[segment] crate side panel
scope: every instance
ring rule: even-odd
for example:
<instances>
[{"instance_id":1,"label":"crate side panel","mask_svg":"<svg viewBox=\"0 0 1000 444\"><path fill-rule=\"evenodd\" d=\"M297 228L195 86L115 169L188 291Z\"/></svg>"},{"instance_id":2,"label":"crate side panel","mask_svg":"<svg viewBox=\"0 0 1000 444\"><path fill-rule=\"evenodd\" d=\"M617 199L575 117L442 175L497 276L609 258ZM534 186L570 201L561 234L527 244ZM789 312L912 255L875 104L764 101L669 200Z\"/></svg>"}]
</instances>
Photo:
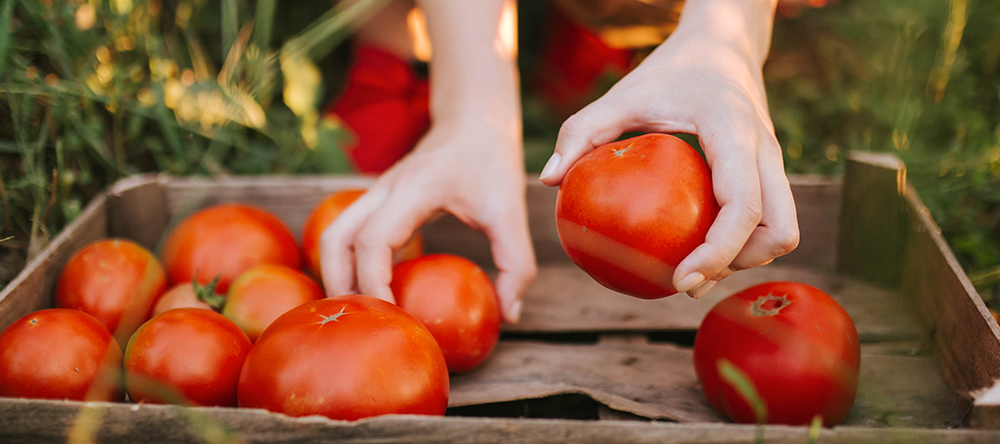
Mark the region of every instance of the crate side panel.
<instances>
[{"instance_id":1,"label":"crate side panel","mask_svg":"<svg viewBox=\"0 0 1000 444\"><path fill-rule=\"evenodd\" d=\"M91 201L76 219L65 227L36 258L32 259L19 274L0 294L0 330L28 313L53 306L53 294L62 268L73 254L88 243L107 237L107 213L106 198L104 194L100 194Z\"/></svg>"},{"instance_id":2,"label":"crate side panel","mask_svg":"<svg viewBox=\"0 0 1000 444\"><path fill-rule=\"evenodd\" d=\"M909 241L905 252L903 274L900 292L910 298L917 309L919 318L934 335L935 348L945 380L962 397L970 401L981 391L990 388L1000 376L1000 328L965 274L915 190L910 188L906 194L910 216Z\"/></svg>"}]
</instances>

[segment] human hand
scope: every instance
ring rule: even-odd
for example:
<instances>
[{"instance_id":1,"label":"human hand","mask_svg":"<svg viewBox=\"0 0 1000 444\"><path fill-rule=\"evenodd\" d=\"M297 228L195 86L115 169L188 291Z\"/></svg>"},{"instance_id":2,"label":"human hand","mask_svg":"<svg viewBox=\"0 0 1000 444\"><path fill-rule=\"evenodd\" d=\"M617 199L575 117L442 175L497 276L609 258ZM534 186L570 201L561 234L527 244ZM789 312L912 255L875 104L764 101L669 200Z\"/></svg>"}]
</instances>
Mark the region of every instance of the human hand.
<instances>
[{"instance_id":1,"label":"human hand","mask_svg":"<svg viewBox=\"0 0 1000 444\"><path fill-rule=\"evenodd\" d=\"M392 252L406 243L413 231L437 211L447 211L471 227L482 231L490 240L494 262L499 271L495 284L502 316L507 323L515 323L519 319L522 296L536 273L535 259L527 224L525 196L525 176L521 159L520 131L513 131L508 127L490 126L488 122L477 119L463 122L436 123L411 153L387 171L323 233L320 242L322 277L328 296L352 293L356 289L364 294L395 302L389 286L392 276Z\"/></svg>"},{"instance_id":2,"label":"human hand","mask_svg":"<svg viewBox=\"0 0 1000 444\"><path fill-rule=\"evenodd\" d=\"M799 238L796 211L789 184L784 172L782 156L768 111L761 70L770 34L770 19L766 20L766 35L761 43L760 23L747 23L742 28L733 24L732 19L754 16L741 8L768 6L773 17L773 3L738 0L688 2L677 31L636 68L599 99L569 118L560 130L554 153L541 174L542 182L557 187L574 162L594 148L612 141L627 131L697 134L712 174L714 192L721 209L703 244L698 247L678 265L672 278L675 288L698 299L720 281L735 271L765 264L795 249Z\"/></svg>"}]
</instances>

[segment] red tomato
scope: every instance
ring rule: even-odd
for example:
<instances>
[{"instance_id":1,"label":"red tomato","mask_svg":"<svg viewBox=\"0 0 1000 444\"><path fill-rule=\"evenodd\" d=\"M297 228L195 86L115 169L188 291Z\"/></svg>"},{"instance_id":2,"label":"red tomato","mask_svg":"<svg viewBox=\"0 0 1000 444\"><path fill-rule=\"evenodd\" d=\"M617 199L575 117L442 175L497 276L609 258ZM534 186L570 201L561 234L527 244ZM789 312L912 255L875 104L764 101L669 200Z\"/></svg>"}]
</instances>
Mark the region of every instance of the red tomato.
<instances>
[{"instance_id":1,"label":"red tomato","mask_svg":"<svg viewBox=\"0 0 1000 444\"><path fill-rule=\"evenodd\" d=\"M296 270L278 264L264 264L256 267L242 274L232 283L223 309L222 314L238 325L247 335L251 342L255 342L262 332L277 318L289 310L305 303L324 298L323 290L311 278Z\"/></svg>"},{"instance_id":2,"label":"red tomato","mask_svg":"<svg viewBox=\"0 0 1000 444\"><path fill-rule=\"evenodd\" d=\"M464 258L446 254L434 254L403 262L394 267L391 285L397 304L424 324L435 338L444 355L449 371L462 372L473 370L488 358L498 340L500 332L500 315L495 290L489 277L474 263Z\"/></svg>"},{"instance_id":3,"label":"red tomato","mask_svg":"<svg viewBox=\"0 0 1000 444\"><path fill-rule=\"evenodd\" d=\"M111 331L120 344L125 342L139 326L149 318L155 301L164 292L166 285L164 270L153 254L141 246L130 241L119 239L96 241L86 246L73 255L62 270L55 293L55 307L80 310L95 317Z\"/></svg>"},{"instance_id":4,"label":"red tomato","mask_svg":"<svg viewBox=\"0 0 1000 444\"><path fill-rule=\"evenodd\" d=\"M158 300L154 306L152 316L155 316L172 309L183 308L199 308L209 310L215 310L222 306L225 299L225 295L218 295L214 293L215 285L210 284L203 286L194 282L189 282L176 285L167 290Z\"/></svg>"},{"instance_id":5,"label":"red tomato","mask_svg":"<svg viewBox=\"0 0 1000 444\"><path fill-rule=\"evenodd\" d=\"M203 406L235 406L238 378L245 358L251 347L249 339L232 321L213 311L195 308L181 308L168 311L155 317L141 326L129 341L124 356L126 387L132 401L158 403L164 402L177 403L181 402Z\"/></svg>"},{"instance_id":6,"label":"red tomato","mask_svg":"<svg viewBox=\"0 0 1000 444\"><path fill-rule=\"evenodd\" d=\"M12 397L106 401L120 400L120 392L113 377L120 367L122 358L121 348L104 325L95 318L78 310L64 309L48 309L32 313L17 320L0 334L0 397Z\"/></svg>"},{"instance_id":7,"label":"red tomato","mask_svg":"<svg viewBox=\"0 0 1000 444\"><path fill-rule=\"evenodd\" d=\"M321 278L319 240L324 230L335 221L339 214L365 193L365 189L348 189L332 193L315 207L303 226L302 233L303 250L305 254L305 258L309 272L316 278ZM423 254L423 241L419 231L416 231L406 244L394 253L395 262L416 258Z\"/></svg>"},{"instance_id":8,"label":"red tomato","mask_svg":"<svg viewBox=\"0 0 1000 444\"><path fill-rule=\"evenodd\" d=\"M859 375L860 345L855 326L847 313L831 298L819 289L796 282L771 282L749 288L722 300L708 313L698 330L694 345L695 370L707 398L717 410L737 422L752 423L758 419L749 404L718 373L718 360L725 358L747 375L766 405L768 423L800 425L811 423L814 416L821 415L825 426L840 424L847 415L855 399Z\"/></svg>"},{"instance_id":9,"label":"red tomato","mask_svg":"<svg viewBox=\"0 0 1000 444\"><path fill-rule=\"evenodd\" d=\"M599 283L610 289L644 299L660 298L676 294L672 279L675 268L689 253L702 243L719 210L713 194L710 172L704 161L694 149L677 137L663 134L648 134L597 147L576 162L566 175L558 191L556 206L557 229L562 246L570 258Z\"/></svg>"},{"instance_id":10,"label":"red tomato","mask_svg":"<svg viewBox=\"0 0 1000 444\"><path fill-rule=\"evenodd\" d=\"M261 408L292 416L322 415L333 419L352 420L386 414L411 414L444 415L447 406L449 390L449 378L445 361L432 335L420 322L395 305L372 297L357 295L349 295L307 303L292 309L277 319L265 330L247 357L239 382L239 406Z\"/></svg>"},{"instance_id":11,"label":"red tomato","mask_svg":"<svg viewBox=\"0 0 1000 444\"><path fill-rule=\"evenodd\" d=\"M243 204L224 204L201 210L181 222L170 234L163 247L162 256L170 284L189 282L197 275L197 282L204 285L219 277L217 292L226 293L233 278L255 266L266 263L277 263L298 269L301 264L300 252L293 235L280 219L265 210Z\"/></svg>"}]
</instances>

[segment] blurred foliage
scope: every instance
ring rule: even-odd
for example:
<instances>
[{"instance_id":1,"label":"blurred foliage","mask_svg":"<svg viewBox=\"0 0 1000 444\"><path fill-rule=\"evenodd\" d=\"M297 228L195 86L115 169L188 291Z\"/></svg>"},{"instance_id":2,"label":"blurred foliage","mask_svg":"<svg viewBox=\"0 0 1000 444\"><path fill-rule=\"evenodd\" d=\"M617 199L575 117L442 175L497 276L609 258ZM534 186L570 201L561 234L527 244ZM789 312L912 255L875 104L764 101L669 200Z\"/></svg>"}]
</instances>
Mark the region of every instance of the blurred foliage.
<instances>
[{"instance_id":1,"label":"blurred foliage","mask_svg":"<svg viewBox=\"0 0 1000 444\"><path fill-rule=\"evenodd\" d=\"M771 112L779 140L785 151L786 170L792 173L839 173L847 150L892 151L907 164L909 181L917 190L985 301L996 310L1000 305L1000 81L1000 2L987 0L914 0L903 2L892 0L843 0L825 8L808 10L795 18L780 19L776 23L770 61L764 66Z\"/></svg>"},{"instance_id":2,"label":"blurred foliage","mask_svg":"<svg viewBox=\"0 0 1000 444\"><path fill-rule=\"evenodd\" d=\"M126 175L157 170L177 175L346 172L350 169L339 148L350 137L334 118L321 117L319 108L324 97L315 60L322 59L351 32L351 23L360 23L386 0L362 0L340 9L326 3L316 14L289 16L277 8L277 0L208 0L1 0L0 13L0 237L14 236L0 245L0 284L5 283L105 186ZM279 50L271 43L277 33L284 43Z\"/></svg>"}]
</instances>

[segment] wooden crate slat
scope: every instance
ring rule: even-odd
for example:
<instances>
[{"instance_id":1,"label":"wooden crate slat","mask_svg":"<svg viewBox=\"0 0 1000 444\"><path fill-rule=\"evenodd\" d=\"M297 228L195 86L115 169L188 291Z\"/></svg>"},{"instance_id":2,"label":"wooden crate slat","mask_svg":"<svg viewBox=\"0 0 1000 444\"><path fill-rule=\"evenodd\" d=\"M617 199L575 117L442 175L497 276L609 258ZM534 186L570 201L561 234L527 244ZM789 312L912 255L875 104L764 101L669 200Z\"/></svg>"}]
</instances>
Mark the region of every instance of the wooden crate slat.
<instances>
[{"instance_id":1,"label":"wooden crate slat","mask_svg":"<svg viewBox=\"0 0 1000 444\"><path fill-rule=\"evenodd\" d=\"M604 288L572 264L551 264L541 268L538 276L526 295L521 323L505 327L505 331L525 333L543 333L593 331L636 331L695 330L712 306L722 299L741 290L764 282L790 280L812 285L825 291L838 301L853 318L863 342L916 339L923 337L922 331L907 304L896 292L840 276L816 273L804 268L774 264L741 271L722 281L703 298L694 300L682 294L656 300L644 300L623 295Z\"/></svg>"},{"instance_id":2,"label":"wooden crate slat","mask_svg":"<svg viewBox=\"0 0 1000 444\"><path fill-rule=\"evenodd\" d=\"M60 273L66 261L78 250L88 243L107 236L107 201L103 193L91 201L76 219L64 228L37 257L29 261L22 272L0 292L0 331L24 315L45 308L52 308L54 291Z\"/></svg>"},{"instance_id":3,"label":"wooden crate slat","mask_svg":"<svg viewBox=\"0 0 1000 444\"><path fill-rule=\"evenodd\" d=\"M163 443L194 442L203 436L248 443L311 443L321 441L360 444L413 443L448 443L455 444L498 443L552 444L569 442L585 444L651 443L664 444L694 443L707 444L729 444L753 442L758 429L751 425L683 424L657 422L538 419L447 418L392 415L354 422L333 421L319 417L291 418L254 409L208 408L183 409L167 406L13 400L0 404L0 442L7 444L66 442L66 433L73 428L77 417L90 417L101 423L94 443ZM1000 441L1000 432L968 430L938 430L914 428L893 428L836 427L821 430L818 442L828 444L875 442L882 444L943 443L994 443ZM809 431L807 427L765 426L762 432L768 443L785 444L801 444L808 441Z\"/></svg>"}]
</instances>

